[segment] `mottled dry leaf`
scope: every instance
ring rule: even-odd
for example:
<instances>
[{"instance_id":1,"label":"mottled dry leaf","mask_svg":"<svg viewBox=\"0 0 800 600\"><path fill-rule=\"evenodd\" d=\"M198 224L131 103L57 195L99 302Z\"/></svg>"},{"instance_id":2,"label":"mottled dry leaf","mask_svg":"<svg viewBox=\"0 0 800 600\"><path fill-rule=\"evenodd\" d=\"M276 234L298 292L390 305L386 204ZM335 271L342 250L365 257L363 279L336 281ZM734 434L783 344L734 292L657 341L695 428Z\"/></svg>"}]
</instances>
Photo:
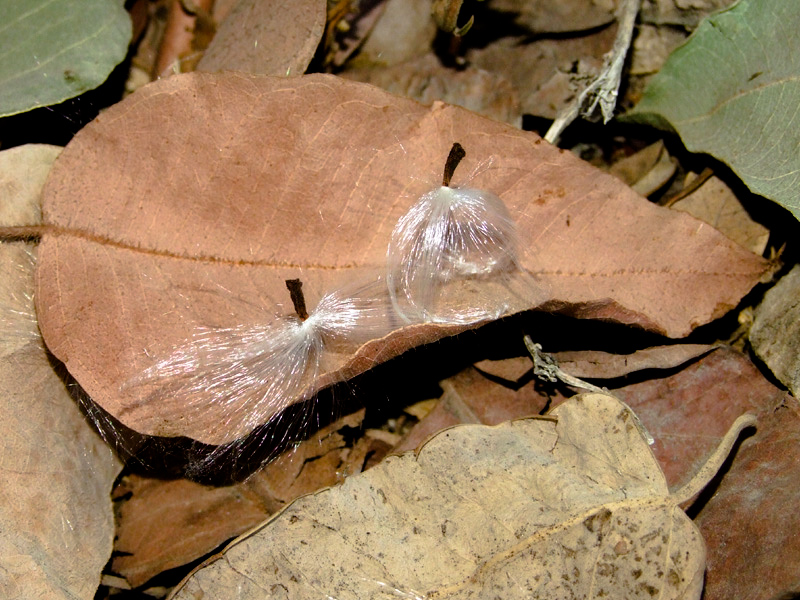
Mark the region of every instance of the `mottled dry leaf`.
<instances>
[{"instance_id":1,"label":"mottled dry leaf","mask_svg":"<svg viewBox=\"0 0 800 600\"><path fill-rule=\"evenodd\" d=\"M230 326L256 323L277 308L290 312L284 279L301 277L310 307L337 284L383 268L389 236L396 221L420 194L441 182L441 162L455 139L469 152L456 185L479 163L492 159L491 167L478 173L470 184L499 194L515 217L528 252L521 265L540 279L550 300L509 298L509 313L540 307L580 317L619 321L678 337L728 311L770 268L769 264L688 215L653 206L618 181L530 134L441 103L428 108L368 86L322 75L288 79L195 73L153 83L116 105L82 130L57 160L45 190L44 218L53 230L41 239L36 295L40 326L49 347L101 407L138 432L168 436L183 435L214 444L230 439L211 410L203 418L185 419L182 413L162 414L160 405L142 402L141 391L123 385L193 335L197 326ZM417 345L457 332L459 328L431 324L404 328L353 351L329 356L313 388L354 376Z\"/></svg>"},{"instance_id":2,"label":"mottled dry leaf","mask_svg":"<svg viewBox=\"0 0 800 600\"><path fill-rule=\"evenodd\" d=\"M421 57L385 68L375 67L347 71L341 74L345 78L372 84L398 95L405 96L426 104L439 100L466 108L481 115L519 127L523 120L516 91L504 77L469 66L458 70L444 67L433 53L429 53Z\"/></svg>"},{"instance_id":3,"label":"mottled dry leaf","mask_svg":"<svg viewBox=\"0 0 800 600\"><path fill-rule=\"evenodd\" d=\"M163 480L132 475L116 491L117 495L132 495L121 502L117 514L117 537L114 548L117 553L112 564L113 571L123 576L132 587L139 587L161 572L187 564L207 554L224 542L250 529L296 498L339 483L345 474L359 473L363 467L368 440L361 439L354 448L348 447L339 430L345 427L358 427L363 417L363 411L345 417L321 430L292 450L283 454L243 482L231 486L213 487L185 480Z\"/></svg>"},{"instance_id":4,"label":"mottled dry leaf","mask_svg":"<svg viewBox=\"0 0 800 600\"><path fill-rule=\"evenodd\" d=\"M800 294L800 266L795 266L790 272L779 280L775 286L766 293L764 299L756 311L755 319L750 332L750 340L754 350L780 381L790 389L795 396L800 395L800 305L798 301Z\"/></svg>"},{"instance_id":5,"label":"mottled dry leaf","mask_svg":"<svg viewBox=\"0 0 800 600\"><path fill-rule=\"evenodd\" d=\"M241 0L223 22L197 66L199 71L213 71L234 70L257 74L284 76L303 74L315 53L323 34L326 18L326 0L295 0L289 3L278 0Z\"/></svg>"},{"instance_id":6,"label":"mottled dry leaf","mask_svg":"<svg viewBox=\"0 0 800 600\"><path fill-rule=\"evenodd\" d=\"M93 599L100 581L100 572L110 556L113 533L113 520L109 493L120 466L109 450L89 427L62 380L54 371L37 330L33 309L33 248L19 243L0 244L0 420L2 427L0 443L0 598ZM0 153L0 162L6 167L11 163L19 164L18 181L13 182L12 171L3 168L3 219L12 216L11 224L21 218L28 223L36 216L39 192L34 184L38 174L47 169L56 151L51 148L20 148ZM31 155L37 155L41 162L37 167L30 162ZM22 155L28 155L23 162L17 163Z\"/></svg>"},{"instance_id":7,"label":"mottled dry leaf","mask_svg":"<svg viewBox=\"0 0 800 600\"><path fill-rule=\"evenodd\" d=\"M704 600L726 600L734 598L746 598L750 600L767 600L796 597L800 586L800 516L797 509L800 499L800 417L797 400L787 395L783 404L760 415L757 433L743 442L730 469L721 482L720 487L697 516L696 521L709 547Z\"/></svg>"},{"instance_id":8,"label":"mottled dry leaf","mask_svg":"<svg viewBox=\"0 0 800 600\"><path fill-rule=\"evenodd\" d=\"M688 196L674 203L671 207L675 210L682 210L708 223L744 247L757 254L762 254L766 247L770 233L768 229L751 218L734 193L723 181L716 177L711 177L696 190ZM687 184L691 183L690 179Z\"/></svg>"},{"instance_id":9,"label":"mottled dry leaf","mask_svg":"<svg viewBox=\"0 0 800 600\"><path fill-rule=\"evenodd\" d=\"M469 63L488 71L500 75L512 83L518 92L523 113L551 119L574 98L576 87L573 81L575 77L595 76L602 65L604 54L611 50L616 33L614 27L606 27L600 31L575 38L529 40L525 37L515 38L503 38L483 48L470 50L466 55Z\"/></svg>"},{"instance_id":10,"label":"mottled dry leaf","mask_svg":"<svg viewBox=\"0 0 800 600\"><path fill-rule=\"evenodd\" d=\"M632 423L632 414L618 400L600 393L572 398L552 412L553 419L529 419L496 426L460 426L432 438L418 453L390 458L362 475L349 478L341 486L299 499L255 531L233 542L219 557L197 570L178 588L173 598L377 598L390 593L415 598L653 598L699 599L702 589L705 554L703 541L695 526L678 507L644 438ZM726 442L731 443L740 428L753 420L741 419ZM715 461L717 468L724 458L718 454Z\"/></svg>"}]
</instances>

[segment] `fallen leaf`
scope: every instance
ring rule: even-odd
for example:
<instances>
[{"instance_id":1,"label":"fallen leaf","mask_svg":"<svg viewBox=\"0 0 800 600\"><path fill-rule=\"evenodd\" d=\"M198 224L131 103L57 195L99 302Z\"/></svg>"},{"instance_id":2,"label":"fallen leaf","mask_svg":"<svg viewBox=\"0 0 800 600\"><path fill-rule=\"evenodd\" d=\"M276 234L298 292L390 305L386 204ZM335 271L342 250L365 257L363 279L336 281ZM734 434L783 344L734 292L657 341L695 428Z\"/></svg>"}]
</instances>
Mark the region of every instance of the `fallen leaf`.
<instances>
[{"instance_id":1,"label":"fallen leaf","mask_svg":"<svg viewBox=\"0 0 800 600\"><path fill-rule=\"evenodd\" d=\"M551 353L562 370L575 377L591 379L608 379L620 377L646 369L671 369L697 358L713 350L716 346L705 344L677 344L647 348L628 354L616 354L599 351L566 351Z\"/></svg>"},{"instance_id":2,"label":"fallen leaf","mask_svg":"<svg viewBox=\"0 0 800 600\"><path fill-rule=\"evenodd\" d=\"M3 1L2 6L3 35L0 50L3 59L0 63L0 116L7 116L58 103L99 86L125 57L131 35L131 21L121 1L113 0L30 0L26 2Z\"/></svg>"},{"instance_id":3,"label":"fallen leaf","mask_svg":"<svg viewBox=\"0 0 800 600\"><path fill-rule=\"evenodd\" d=\"M291 312L284 280L301 277L309 306L315 306L322 293L384 268L387 244L395 222L421 194L441 182L441 162L456 138L468 149L463 174L490 158L492 167L479 171L469 184L498 193L514 216L528 252L521 265L541 281L543 298L522 299L498 288L498 301L508 295L508 314L537 307L578 317L612 320L679 337L728 311L772 267L762 258L751 254L706 225L680 213L653 206L619 182L533 135L441 103L428 108L368 86L322 75L285 79L228 74L195 73L174 77L144 87L84 128L57 160L45 189L44 218L52 230L41 237L36 296L40 327L49 348L100 406L130 428L149 435L186 436L214 445L232 439L220 424L225 407L188 420L175 403L142 403L143 390L124 385L191 337L198 326L219 327L258 323L276 311ZM407 327L357 348L327 355L318 380L309 383L309 391L352 377L415 346L474 326L425 325Z\"/></svg>"},{"instance_id":4,"label":"fallen leaf","mask_svg":"<svg viewBox=\"0 0 800 600\"><path fill-rule=\"evenodd\" d=\"M759 416L758 431L742 443L734 461L714 494L694 519L709 547L708 566L704 596L705 600L726 600L732 598L745 598L756 600L794 597L800 587L800 538L796 535L800 527L800 518L796 509L800 500L800 413L796 399L787 395L783 404Z\"/></svg>"},{"instance_id":5,"label":"fallen leaf","mask_svg":"<svg viewBox=\"0 0 800 600\"><path fill-rule=\"evenodd\" d=\"M754 351L766 364L776 377L796 395L800 394L800 349L797 344L800 339L800 306L797 301L800 290L800 266L796 266L783 277L765 294L764 299L755 312L755 317L750 333L750 341Z\"/></svg>"},{"instance_id":6,"label":"fallen leaf","mask_svg":"<svg viewBox=\"0 0 800 600\"><path fill-rule=\"evenodd\" d=\"M742 0L730 8L707 18L684 45L675 50L659 73L650 83L642 100L625 118L676 129L689 151L708 153L729 165L753 192L776 201L800 218L800 160L795 150L799 141L794 126L794 106L788 99L798 96L798 72L795 59L800 50L795 33L800 27L800 13L793 4L779 0Z\"/></svg>"},{"instance_id":7,"label":"fallen leaf","mask_svg":"<svg viewBox=\"0 0 800 600\"><path fill-rule=\"evenodd\" d=\"M392 450L396 454L415 449L430 437L446 428L462 424L476 424L493 425L513 419L539 414L547 406L549 398L531 385L523 385L516 388L502 385L489 378L475 365L441 382L443 393L433 409L413 427ZM527 371L531 371L531 361L527 359ZM483 364L496 361L483 361Z\"/></svg>"},{"instance_id":8,"label":"fallen leaf","mask_svg":"<svg viewBox=\"0 0 800 600\"><path fill-rule=\"evenodd\" d=\"M588 393L565 402L547 418L528 419L495 426L460 426L432 438L418 453L395 457L337 487L298 500L255 531L236 540L178 586L172 598L222 597L231 598L362 598L393 594L411 598L542 597L695 598L701 596L705 556L703 541L697 529L676 504L706 482L696 479L676 496L670 496L665 479L639 430L632 426L632 413L613 397ZM708 466L718 469L739 432L754 421L749 415L738 420Z\"/></svg>"},{"instance_id":9,"label":"fallen leaf","mask_svg":"<svg viewBox=\"0 0 800 600\"><path fill-rule=\"evenodd\" d=\"M0 198L5 199L0 206L0 222L4 225L33 225L41 222L41 191L53 162L61 151L61 147L42 144L27 144L0 152ZM9 201L14 197L16 201Z\"/></svg>"},{"instance_id":10,"label":"fallen leaf","mask_svg":"<svg viewBox=\"0 0 800 600\"><path fill-rule=\"evenodd\" d=\"M289 2L256 0L241 0L220 25L214 38L198 64L197 70L204 71L236 70L249 73L282 76L303 74L315 53L323 34L326 18L326 0L306 0Z\"/></svg>"},{"instance_id":11,"label":"fallen leaf","mask_svg":"<svg viewBox=\"0 0 800 600\"><path fill-rule=\"evenodd\" d=\"M768 229L751 218L734 193L723 181L716 177L711 177L691 194L671 205L671 209L684 211L708 223L747 249L757 254L763 254L768 242L770 233Z\"/></svg>"},{"instance_id":12,"label":"fallen leaf","mask_svg":"<svg viewBox=\"0 0 800 600\"><path fill-rule=\"evenodd\" d=\"M35 247L21 243L0 243L0 422L2 426L0 446L0 596L4 598L93 599L100 582L100 572L110 557L114 526L109 492L121 465L87 423L60 376L54 370L37 329L32 298ZM48 168L58 150L51 147L17 148L0 152L4 188L3 203L3 225L36 218L43 173ZM10 164L19 165L16 182Z\"/></svg>"},{"instance_id":13,"label":"fallen leaf","mask_svg":"<svg viewBox=\"0 0 800 600\"><path fill-rule=\"evenodd\" d=\"M359 53L353 60L354 66L384 65L391 66L424 54L428 52L436 35L436 26L431 16L432 0L387 0L385 9L362 46Z\"/></svg>"},{"instance_id":14,"label":"fallen leaf","mask_svg":"<svg viewBox=\"0 0 800 600\"><path fill-rule=\"evenodd\" d=\"M630 74L634 76L639 75L648 75L659 71L672 51L686 40L687 33L681 29L669 27L659 27L642 23L638 27L633 43L631 59Z\"/></svg>"}]
</instances>

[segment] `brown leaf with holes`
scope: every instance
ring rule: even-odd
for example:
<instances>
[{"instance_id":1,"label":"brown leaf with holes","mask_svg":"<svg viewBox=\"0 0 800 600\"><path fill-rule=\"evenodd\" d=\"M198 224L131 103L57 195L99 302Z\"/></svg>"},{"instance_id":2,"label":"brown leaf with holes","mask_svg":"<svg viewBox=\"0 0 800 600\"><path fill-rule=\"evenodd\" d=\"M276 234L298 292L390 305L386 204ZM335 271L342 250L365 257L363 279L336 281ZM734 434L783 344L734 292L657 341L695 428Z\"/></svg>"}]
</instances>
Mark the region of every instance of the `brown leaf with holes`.
<instances>
[{"instance_id":1,"label":"brown leaf with holes","mask_svg":"<svg viewBox=\"0 0 800 600\"><path fill-rule=\"evenodd\" d=\"M179 411L164 415L159 402L144 402L142 393L124 385L189 338L198 326L219 327L252 324L277 309L291 313L284 280L301 277L309 307L315 306L322 293L383 268L391 229L420 194L440 184L443 160L455 139L468 150L454 181L498 193L516 219L527 252L520 263L541 282L543 298L508 298L508 314L537 307L578 317L621 322L678 337L730 310L771 268L769 264L694 218L652 205L616 180L530 134L439 102L428 108L369 86L322 75L286 79L228 74L193 73L154 82L108 110L76 135L57 161L46 186L43 213L50 230L42 237L37 278L37 310L46 344L101 407L130 427L145 434L182 435L213 444L231 439L219 422L224 411L189 420ZM350 378L413 347L469 328L428 324L402 328L381 339L329 356L311 390ZM466 175L488 160L492 163L469 180Z\"/></svg>"}]
</instances>

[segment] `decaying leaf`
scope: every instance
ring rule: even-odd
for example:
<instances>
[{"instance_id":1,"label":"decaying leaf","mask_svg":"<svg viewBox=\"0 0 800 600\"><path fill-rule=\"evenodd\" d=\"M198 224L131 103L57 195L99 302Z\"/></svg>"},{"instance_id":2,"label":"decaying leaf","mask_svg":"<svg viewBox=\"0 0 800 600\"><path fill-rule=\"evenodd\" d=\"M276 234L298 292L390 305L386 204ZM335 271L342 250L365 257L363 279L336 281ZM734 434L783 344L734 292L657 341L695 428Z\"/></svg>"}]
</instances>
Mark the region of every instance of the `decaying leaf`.
<instances>
[{"instance_id":1,"label":"decaying leaf","mask_svg":"<svg viewBox=\"0 0 800 600\"><path fill-rule=\"evenodd\" d=\"M800 266L795 266L791 271L779 280L775 286L766 293L764 299L756 312L750 335L750 340L754 350L780 381L790 389L795 396L800 395L800 305L798 299L800 292Z\"/></svg>"},{"instance_id":2,"label":"decaying leaf","mask_svg":"<svg viewBox=\"0 0 800 600\"><path fill-rule=\"evenodd\" d=\"M303 74L314 55L324 30L326 14L326 0L307 0L290 2L255 0L241 0L221 25L198 65L197 69L203 71L237 70L250 73L282 76Z\"/></svg>"},{"instance_id":3,"label":"decaying leaf","mask_svg":"<svg viewBox=\"0 0 800 600\"><path fill-rule=\"evenodd\" d=\"M730 348L721 347L681 370L664 378L647 380L615 389L613 393L631 406L656 441L652 448L672 490L682 487L697 473L706 457L720 441L736 417L744 412L755 414L758 418L773 411L782 402L784 393L765 378L748 358Z\"/></svg>"},{"instance_id":4,"label":"decaying leaf","mask_svg":"<svg viewBox=\"0 0 800 600\"><path fill-rule=\"evenodd\" d=\"M57 160L45 190L44 217L51 230L41 239L36 296L40 326L47 344L97 403L127 426L145 434L182 435L213 444L231 440L212 409L202 418L187 419L180 408L168 410L125 384L191 337L197 328L256 324L276 311L292 313L284 280L302 278L311 308L324 292L384 269L387 244L395 222L419 196L441 182L441 162L456 139L469 154L455 181L498 193L517 222L527 253L521 265L541 282L542 298L507 297L508 314L538 307L579 317L613 320L679 337L729 310L772 267L692 217L651 205L616 179L543 142L539 137L438 102L429 108L371 87L327 76L282 79L196 72L147 85L84 128ZM402 328L384 338L328 356L318 379L309 383L309 391L349 378L409 349L466 328L429 324ZM492 163L470 180L465 175L489 159Z\"/></svg>"},{"instance_id":5,"label":"decaying leaf","mask_svg":"<svg viewBox=\"0 0 800 600\"><path fill-rule=\"evenodd\" d=\"M733 4L736 0L642 0L641 17L643 22L661 25L679 26L689 29L695 28L703 18L710 14Z\"/></svg>"},{"instance_id":6,"label":"decaying leaf","mask_svg":"<svg viewBox=\"0 0 800 600\"><path fill-rule=\"evenodd\" d=\"M0 205L0 222L4 225L33 225L41 222L41 191L53 162L62 150L60 147L41 144L27 144L0 152L0 198L4 199Z\"/></svg>"},{"instance_id":7,"label":"decaying leaf","mask_svg":"<svg viewBox=\"0 0 800 600\"><path fill-rule=\"evenodd\" d=\"M496 427L463 426L447 430L431 440L416 453L390 458L364 474L346 479L343 485L298 500L255 531L233 542L216 558L194 572L177 590L172 598L222 597L231 598L380 598L393 594L413 598L529 598L533 597L630 598L700 598L705 560L704 543L697 529L676 504L702 487L724 460L739 432L755 421L748 414L738 420L712 458L705 473L673 496L644 438L633 424L633 414L615 398L598 393L571 398L552 412L552 417L511 422Z\"/></svg>"},{"instance_id":8,"label":"decaying leaf","mask_svg":"<svg viewBox=\"0 0 800 600\"><path fill-rule=\"evenodd\" d=\"M62 380L54 370L38 333L32 303L34 247L20 243L1 243L0 249L0 476L0 596L4 598L93 599L100 581L100 572L110 556L114 526L109 491L121 465L86 422ZM3 219L14 216L2 224L17 224L20 217L27 225L38 211L38 200L43 178L39 177L39 189L25 178L48 169L57 148L10 149L0 153L0 165L19 164L18 181L13 182L13 172L3 167L2 178L6 192L3 196ZM37 155L41 163L32 165L31 157ZM21 155L28 155L24 163L19 162Z\"/></svg>"}]
</instances>

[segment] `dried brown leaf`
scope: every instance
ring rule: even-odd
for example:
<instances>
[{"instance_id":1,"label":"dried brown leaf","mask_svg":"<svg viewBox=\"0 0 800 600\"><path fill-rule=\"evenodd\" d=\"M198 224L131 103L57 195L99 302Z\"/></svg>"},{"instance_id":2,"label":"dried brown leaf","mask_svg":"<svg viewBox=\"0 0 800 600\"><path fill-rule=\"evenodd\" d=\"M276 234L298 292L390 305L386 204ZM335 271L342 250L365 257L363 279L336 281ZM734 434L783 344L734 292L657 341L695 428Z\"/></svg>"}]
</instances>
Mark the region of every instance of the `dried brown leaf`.
<instances>
[{"instance_id":1,"label":"dried brown leaf","mask_svg":"<svg viewBox=\"0 0 800 600\"><path fill-rule=\"evenodd\" d=\"M358 55L354 59L354 63L358 66L382 65L389 66L400 63L429 52L436 33L436 25L431 16L432 4L431 0L388 0L383 12L364 43Z\"/></svg>"},{"instance_id":2,"label":"dried brown leaf","mask_svg":"<svg viewBox=\"0 0 800 600\"><path fill-rule=\"evenodd\" d=\"M282 76L303 74L315 53L323 34L326 20L326 0L295 0L291 2L276 0L241 0L219 27L215 36L197 66L198 71L212 71L235 70L249 73Z\"/></svg>"},{"instance_id":3,"label":"dried brown leaf","mask_svg":"<svg viewBox=\"0 0 800 600\"><path fill-rule=\"evenodd\" d=\"M370 598L392 593L414 598L526 598L535 597L699 598L702 589L705 554L701 535L668 493L665 479L629 411L615 398L597 393L572 398L554 411L552 417L517 421L494 427L461 425L432 438L418 453L391 458L363 474L347 479L343 485L299 499L258 529L230 544L221 555L193 573L173 594L176 599L205 596L233 598ZM738 420L714 458L718 468L740 430L754 421L749 417Z\"/></svg>"},{"instance_id":4,"label":"dried brown leaf","mask_svg":"<svg viewBox=\"0 0 800 600\"><path fill-rule=\"evenodd\" d=\"M761 358L780 381L790 389L795 396L800 395L800 305L797 300L800 295L800 266L795 266L791 271L779 280L775 286L766 293L764 299L757 309L750 333L750 341L756 354Z\"/></svg>"},{"instance_id":5,"label":"dried brown leaf","mask_svg":"<svg viewBox=\"0 0 800 600\"><path fill-rule=\"evenodd\" d=\"M615 354L598 351L565 351L552 354L563 371L575 377L584 378L610 379L620 377L646 369L667 369L676 367L705 354L713 350L715 346L704 344L678 344L648 348L628 354Z\"/></svg>"},{"instance_id":6,"label":"dried brown leaf","mask_svg":"<svg viewBox=\"0 0 800 600\"><path fill-rule=\"evenodd\" d=\"M509 313L540 306L578 317L608 319L679 337L728 311L771 268L766 262L689 216L651 205L621 183L527 133L438 102L429 108L370 87L323 75L289 79L195 73L153 83L107 111L79 133L57 161L45 190L44 216L52 231L42 236L37 282L37 311L46 343L98 404L129 427L146 434L183 435L214 444L230 439L216 414L188 421L180 411L166 415L158 403L142 403L141 391L122 386L193 335L194 328L251 324L279 306L290 312L284 280L302 277L310 306L341 281L360 277L363 270L383 269L388 239L394 224L419 195L441 182L441 162L455 139L468 150L464 174L491 157L492 167L479 172L469 185L495 191L511 209L529 252L521 265L541 280L549 301L509 299ZM419 344L430 342L465 328L431 324L404 328L353 351L331 355L313 388L350 378ZM466 181L457 171L456 184Z\"/></svg>"},{"instance_id":7,"label":"dried brown leaf","mask_svg":"<svg viewBox=\"0 0 800 600\"><path fill-rule=\"evenodd\" d=\"M770 233L768 229L751 218L734 193L723 181L716 177L711 177L687 197L677 201L671 207L675 210L684 211L708 223L744 247L757 254L762 254L766 247ZM687 185L692 182L688 179Z\"/></svg>"},{"instance_id":8,"label":"dried brown leaf","mask_svg":"<svg viewBox=\"0 0 800 600\"><path fill-rule=\"evenodd\" d=\"M11 598L93 599L100 581L100 572L110 556L113 533L113 520L109 492L121 465L86 422L64 383L52 366L38 333L32 303L34 248L20 243L1 243L0 248L0 420L2 427L0 446L0 597ZM2 225L35 222L43 177L59 150L52 147L22 147L0 153L3 193Z\"/></svg>"}]
</instances>

